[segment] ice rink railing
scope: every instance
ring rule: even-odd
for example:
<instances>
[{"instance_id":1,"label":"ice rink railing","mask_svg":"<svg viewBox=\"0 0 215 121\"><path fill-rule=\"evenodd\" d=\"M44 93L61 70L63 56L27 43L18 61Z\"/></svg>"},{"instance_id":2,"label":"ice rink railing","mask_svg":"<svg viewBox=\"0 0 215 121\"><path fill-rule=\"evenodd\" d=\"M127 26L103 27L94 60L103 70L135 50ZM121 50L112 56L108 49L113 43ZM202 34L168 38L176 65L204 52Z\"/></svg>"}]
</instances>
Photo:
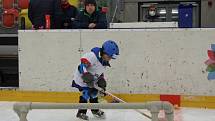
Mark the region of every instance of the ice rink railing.
<instances>
[{"instance_id":1,"label":"ice rink railing","mask_svg":"<svg viewBox=\"0 0 215 121\"><path fill-rule=\"evenodd\" d=\"M150 111L151 115L151 120L154 121L159 121L158 116L158 114L160 110L164 110L165 112L165 117L167 121L173 121L174 119L174 109L171 103L164 101L150 101L152 102L140 103L89 103L84 104L80 103L45 103L27 102L18 102L14 104L13 108L15 112L16 112L20 119L20 121L28 121L27 119L27 115L30 110L37 109L146 109Z\"/></svg>"}]
</instances>

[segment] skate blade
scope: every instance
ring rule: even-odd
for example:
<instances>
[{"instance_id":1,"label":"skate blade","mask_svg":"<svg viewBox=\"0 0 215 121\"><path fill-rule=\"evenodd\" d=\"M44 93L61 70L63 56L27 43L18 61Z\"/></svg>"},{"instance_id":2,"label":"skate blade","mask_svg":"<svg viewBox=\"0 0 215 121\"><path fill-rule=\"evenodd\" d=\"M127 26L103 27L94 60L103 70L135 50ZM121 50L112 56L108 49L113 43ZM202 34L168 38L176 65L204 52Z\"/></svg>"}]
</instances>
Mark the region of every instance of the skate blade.
<instances>
[{"instance_id":1,"label":"skate blade","mask_svg":"<svg viewBox=\"0 0 215 121\"><path fill-rule=\"evenodd\" d=\"M106 118L105 114L104 116L93 115L95 118L100 119L106 119Z\"/></svg>"},{"instance_id":2,"label":"skate blade","mask_svg":"<svg viewBox=\"0 0 215 121\"><path fill-rule=\"evenodd\" d=\"M87 120L77 117L77 121L89 121L89 117Z\"/></svg>"}]
</instances>

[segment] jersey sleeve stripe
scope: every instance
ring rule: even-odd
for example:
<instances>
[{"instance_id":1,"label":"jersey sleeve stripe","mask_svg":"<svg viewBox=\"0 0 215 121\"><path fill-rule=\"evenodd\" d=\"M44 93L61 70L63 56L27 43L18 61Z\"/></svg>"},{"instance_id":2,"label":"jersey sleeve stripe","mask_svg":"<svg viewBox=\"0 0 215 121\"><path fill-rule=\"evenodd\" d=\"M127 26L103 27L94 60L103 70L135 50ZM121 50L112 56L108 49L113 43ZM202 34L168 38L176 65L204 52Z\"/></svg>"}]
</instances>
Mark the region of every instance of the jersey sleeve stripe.
<instances>
[{"instance_id":1,"label":"jersey sleeve stripe","mask_svg":"<svg viewBox=\"0 0 215 121\"><path fill-rule=\"evenodd\" d=\"M81 63L85 64L87 68L88 67L91 66L90 60L89 62L87 58L81 58Z\"/></svg>"}]
</instances>

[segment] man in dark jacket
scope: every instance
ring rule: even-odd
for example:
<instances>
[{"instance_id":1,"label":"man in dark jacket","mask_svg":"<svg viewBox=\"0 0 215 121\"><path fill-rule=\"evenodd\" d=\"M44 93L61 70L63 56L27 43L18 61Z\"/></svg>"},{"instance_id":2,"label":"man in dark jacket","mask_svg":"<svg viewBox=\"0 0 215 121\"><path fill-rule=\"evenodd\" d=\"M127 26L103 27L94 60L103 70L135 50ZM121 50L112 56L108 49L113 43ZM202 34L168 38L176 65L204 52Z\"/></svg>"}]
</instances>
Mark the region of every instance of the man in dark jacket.
<instances>
[{"instance_id":1,"label":"man in dark jacket","mask_svg":"<svg viewBox=\"0 0 215 121\"><path fill-rule=\"evenodd\" d=\"M34 29L43 29L47 28L46 25L47 21L46 20L46 16L50 16L50 28L53 29L60 29L61 25L62 10L61 7L60 0L30 0L28 14L28 16L33 25Z\"/></svg>"},{"instance_id":2,"label":"man in dark jacket","mask_svg":"<svg viewBox=\"0 0 215 121\"><path fill-rule=\"evenodd\" d=\"M76 28L81 29L106 29L107 27L107 21L106 14L103 13L99 11L96 11L96 1L94 0L85 0L85 8L82 12L81 10L80 12L76 19L74 23Z\"/></svg>"},{"instance_id":3,"label":"man in dark jacket","mask_svg":"<svg viewBox=\"0 0 215 121\"><path fill-rule=\"evenodd\" d=\"M78 12L76 7L69 4L68 0L61 0L61 6L63 14L62 19L62 28L65 29L70 29L74 28L73 23L77 15L77 11Z\"/></svg>"}]
</instances>

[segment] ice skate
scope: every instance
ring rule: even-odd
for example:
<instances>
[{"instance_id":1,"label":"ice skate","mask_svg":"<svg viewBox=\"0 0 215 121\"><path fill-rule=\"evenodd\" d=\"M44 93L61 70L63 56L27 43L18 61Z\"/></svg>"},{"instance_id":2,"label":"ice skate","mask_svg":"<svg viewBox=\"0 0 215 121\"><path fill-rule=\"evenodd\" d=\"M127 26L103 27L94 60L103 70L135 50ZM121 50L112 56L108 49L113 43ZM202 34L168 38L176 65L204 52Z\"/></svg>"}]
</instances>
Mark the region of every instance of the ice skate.
<instances>
[{"instance_id":1,"label":"ice skate","mask_svg":"<svg viewBox=\"0 0 215 121\"><path fill-rule=\"evenodd\" d=\"M78 112L76 116L78 118L82 120L87 121L89 120L89 117L84 113L80 113Z\"/></svg>"},{"instance_id":2,"label":"ice skate","mask_svg":"<svg viewBox=\"0 0 215 121\"><path fill-rule=\"evenodd\" d=\"M105 119L105 113L103 111L99 110L95 111L92 111L92 113L95 117L103 119Z\"/></svg>"}]
</instances>

